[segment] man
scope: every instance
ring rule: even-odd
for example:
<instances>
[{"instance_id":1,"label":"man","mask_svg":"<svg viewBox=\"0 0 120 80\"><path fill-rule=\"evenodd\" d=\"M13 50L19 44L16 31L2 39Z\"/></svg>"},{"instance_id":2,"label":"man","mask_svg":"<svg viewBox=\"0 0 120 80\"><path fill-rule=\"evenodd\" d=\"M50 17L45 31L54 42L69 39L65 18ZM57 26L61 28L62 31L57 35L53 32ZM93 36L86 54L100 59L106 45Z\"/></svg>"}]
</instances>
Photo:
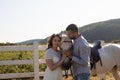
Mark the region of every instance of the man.
<instances>
[{"instance_id":1,"label":"man","mask_svg":"<svg viewBox=\"0 0 120 80\"><path fill-rule=\"evenodd\" d=\"M70 24L66 29L67 34L69 38L73 39L74 43L73 44L73 51L72 55L71 53L68 52L70 51L66 52L66 54L67 56L72 59L72 66L73 64L72 68L74 80L90 80L90 48L86 39L80 34L79 33L77 25L73 24Z\"/></svg>"}]
</instances>

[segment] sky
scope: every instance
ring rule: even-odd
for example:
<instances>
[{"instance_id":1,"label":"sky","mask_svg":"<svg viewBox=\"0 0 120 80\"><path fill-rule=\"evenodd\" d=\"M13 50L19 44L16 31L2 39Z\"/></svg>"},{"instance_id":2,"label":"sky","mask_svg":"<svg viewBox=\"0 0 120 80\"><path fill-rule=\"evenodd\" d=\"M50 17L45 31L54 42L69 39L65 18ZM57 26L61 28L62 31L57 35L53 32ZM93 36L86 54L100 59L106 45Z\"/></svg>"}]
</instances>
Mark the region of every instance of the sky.
<instances>
[{"instance_id":1,"label":"sky","mask_svg":"<svg viewBox=\"0 0 120 80\"><path fill-rule=\"evenodd\" d=\"M32 39L43 39L55 33L56 34L60 32L65 30L68 25L72 23L76 24L79 27L81 27L85 25L93 23L107 20L112 19L119 19L120 17L120 0L0 0L0 43L5 42L11 42L11 43L24 41Z\"/></svg>"}]
</instances>

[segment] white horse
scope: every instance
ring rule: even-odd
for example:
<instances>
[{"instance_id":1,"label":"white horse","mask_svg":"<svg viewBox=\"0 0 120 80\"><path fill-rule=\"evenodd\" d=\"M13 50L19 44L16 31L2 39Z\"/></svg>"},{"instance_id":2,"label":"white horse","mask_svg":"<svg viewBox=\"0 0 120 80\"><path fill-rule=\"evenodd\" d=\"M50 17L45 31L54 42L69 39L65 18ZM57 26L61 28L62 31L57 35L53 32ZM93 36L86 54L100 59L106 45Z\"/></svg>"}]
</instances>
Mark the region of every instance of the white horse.
<instances>
[{"instance_id":1,"label":"white horse","mask_svg":"<svg viewBox=\"0 0 120 80\"><path fill-rule=\"evenodd\" d=\"M116 80L120 80L119 73L118 75L118 71L120 68L120 45L111 43L109 44L104 45L101 49L98 50L101 58L102 63L102 67L100 64L100 61L96 63L96 69L92 69L91 72L92 75L96 74L100 75L99 74L107 73L108 71L112 72L113 76L115 79Z\"/></svg>"},{"instance_id":2,"label":"white horse","mask_svg":"<svg viewBox=\"0 0 120 80\"><path fill-rule=\"evenodd\" d=\"M99 75L104 74L108 72L112 72L113 76L115 80L120 80L120 75L119 77L118 71L120 68L120 45L119 44L109 43L111 44L107 44L101 47L103 48L99 49L98 50L99 54L101 58L102 63L102 67L99 60L96 64L96 69L93 68L91 71L91 76L96 74ZM71 43L69 38L65 37L64 37L62 41L62 44L61 45L63 49L67 49L71 47ZM106 79L101 79L104 80Z\"/></svg>"}]
</instances>

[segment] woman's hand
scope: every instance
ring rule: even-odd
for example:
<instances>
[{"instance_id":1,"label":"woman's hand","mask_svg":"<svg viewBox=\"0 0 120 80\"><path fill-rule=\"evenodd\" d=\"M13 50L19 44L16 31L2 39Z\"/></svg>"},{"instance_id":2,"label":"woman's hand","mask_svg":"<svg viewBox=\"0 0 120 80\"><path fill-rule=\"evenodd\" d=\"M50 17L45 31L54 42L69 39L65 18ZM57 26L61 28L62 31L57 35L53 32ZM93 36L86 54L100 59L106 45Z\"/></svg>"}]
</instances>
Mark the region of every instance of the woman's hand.
<instances>
[{"instance_id":1,"label":"woman's hand","mask_svg":"<svg viewBox=\"0 0 120 80\"><path fill-rule=\"evenodd\" d=\"M62 58L63 61L66 59L67 55L63 53Z\"/></svg>"}]
</instances>

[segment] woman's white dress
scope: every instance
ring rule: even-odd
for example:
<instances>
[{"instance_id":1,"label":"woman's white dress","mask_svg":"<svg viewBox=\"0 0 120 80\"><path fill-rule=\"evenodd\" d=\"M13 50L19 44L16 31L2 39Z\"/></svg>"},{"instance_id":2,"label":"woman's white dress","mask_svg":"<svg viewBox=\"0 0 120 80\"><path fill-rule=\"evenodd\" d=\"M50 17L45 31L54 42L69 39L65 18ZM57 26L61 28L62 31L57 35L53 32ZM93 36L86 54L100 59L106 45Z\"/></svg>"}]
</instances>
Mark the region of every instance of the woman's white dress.
<instances>
[{"instance_id":1,"label":"woman's white dress","mask_svg":"<svg viewBox=\"0 0 120 80\"><path fill-rule=\"evenodd\" d=\"M47 67L45 71L44 79L42 80L62 80L63 76L62 78L62 71L61 67L59 67L52 71ZM51 48L49 49L45 52L45 59L52 59L53 61L53 63L58 63L56 62L60 61L61 56L60 53L61 52L57 52L55 51Z\"/></svg>"}]
</instances>

